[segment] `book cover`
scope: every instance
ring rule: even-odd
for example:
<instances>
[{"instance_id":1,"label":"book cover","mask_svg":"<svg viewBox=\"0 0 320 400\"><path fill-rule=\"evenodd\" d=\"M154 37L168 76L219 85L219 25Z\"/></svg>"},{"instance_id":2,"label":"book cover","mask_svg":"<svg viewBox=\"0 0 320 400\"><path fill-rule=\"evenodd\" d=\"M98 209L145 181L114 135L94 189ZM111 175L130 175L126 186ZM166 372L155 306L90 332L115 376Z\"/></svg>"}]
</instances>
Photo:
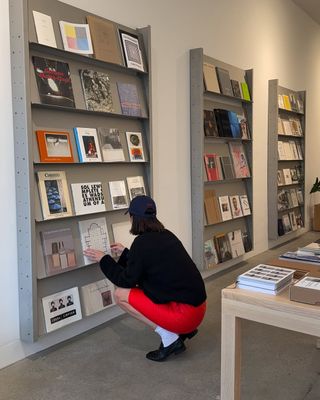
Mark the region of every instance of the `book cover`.
<instances>
[{"instance_id":1,"label":"book cover","mask_svg":"<svg viewBox=\"0 0 320 400\"><path fill-rule=\"evenodd\" d=\"M141 117L141 107L138 94L137 88L135 84L119 82L117 82L117 85L120 102L122 113L123 115L127 115L132 116Z\"/></svg>"},{"instance_id":2,"label":"book cover","mask_svg":"<svg viewBox=\"0 0 320 400\"><path fill-rule=\"evenodd\" d=\"M292 188L291 190L290 188L290 193L292 205L292 207L298 207L299 205L298 196L297 198L297 193L296 189Z\"/></svg>"},{"instance_id":3,"label":"book cover","mask_svg":"<svg viewBox=\"0 0 320 400\"><path fill-rule=\"evenodd\" d=\"M245 251L246 252L250 252L252 249L252 244L250 236L248 232L246 231L242 231L242 239Z\"/></svg>"},{"instance_id":4,"label":"book cover","mask_svg":"<svg viewBox=\"0 0 320 400\"><path fill-rule=\"evenodd\" d=\"M205 268L207 269L214 268L219 262L218 256L214 245L213 239L209 239L204 242L204 258Z\"/></svg>"},{"instance_id":5,"label":"book cover","mask_svg":"<svg viewBox=\"0 0 320 400\"><path fill-rule=\"evenodd\" d=\"M228 110L220 109L214 109L214 114L215 114L219 137L232 137L232 133L230 123L228 112Z\"/></svg>"},{"instance_id":6,"label":"book cover","mask_svg":"<svg viewBox=\"0 0 320 400\"><path fill-rule=\"evenodd\" d=\"M277 182L278 186L286 185L285 184L284 175L283 170L278 170L277 173Z\"/></svg>"},{"instance_id":7,"label":"book cover","mask_svg":"<svg viewBox=\"0 0 320 400\"><path fill-rule=\"evenodd\" d=\"M106 73L85 69L79 71L83 92L87 110L93 111L106 112L114 112L112 95L110 81L108 76Z\"/></svg>"},{"instance_id":8,"label":"book cover","mask_svg":"<svg viewBox=\"0 0 320 400\"><path fill-rule=\"evenodd\" d=\"M295 214L292 210L290 213L289 211L289 216L290 222L292 229L292 231L296 231L298 228L296 220L296 218Z\"/></svg>"},{"instance_id":9,"label":"book cover","mask_svg":"<svg viewBox=\"0 0 320 400\"><path fill-rule=\"evenodd\" d=\"M88 316L104 310L109 307L115 305L113 296L114 290L114 285L107 279L104 279L85 285L80 288L80 292L81 296L84 315Z\"/></svg>"},{"instance_id":10,"label":"book cover","mask_svg":"<svg viewBox=\"0 0 320 400\"><path fill-rule=\"evenodd\" d=\"M278 117L278 135L284 135L285 133L284 129L283 122L282 118Z\"/></svg>"},{"instance_id":11,"label":"book cover","mask_svg":"<svg viewBox=\"0 0 320 400\"><path fill-rule=\"evenodd\" d=\"M234 179L235 177L235 175L232 161L230 157L228 156L223 156L219 158L221 159L220 160L223 173L224 179Z\"/></svg>"},{"instance_id":12,"label":"book cover","mask_svg":"<svg viewBox=\"0 0 320 400\"><path fill-rule=\"evenodd\" d=\"M102 162L102 160L98 138L96 128L88 128L74 127L74 134L78 152L79 162L83 163L86 162Z\"/></svg>"},{"instance_id":13,"label":"book cover","mask_svg":"<svg viewBox=\"0 0 320 400\"><path fill-rule=\"evenodd\" d=\"M284 190L280 190L278 193L278 211L282 211L287 209L289 208L289 204L288 191Z\"/></svg>"},{"instance_id":14,"label":"book cover","mask_svg":"<svg viewBox=\"0 0 320 400\"><path fill-rule=\"evenodd\" d=\"M42 304L45 321L46 330L48 333L52 331L56 330L70 324L74 322L82 319L81 307L80 302L79 296L79 292L77 287L73 287L66 290L56 293L50 295L42 298Z\"/></svg>"},{"instance_id":15,"label":"book cover","mask_svg":"<svg viewBox=\"0 0 320 400\"><path fill-rule=\"evenodd\" d=\"M144 162L145 160L143 145L141 132L126 132L127 143L130 161L133 162Z\"/></svg>"},{"instance_id":16,"label":"book cover","mask_svg":"<svg viewBox=\"0 0 320 400\"><path fill-rule=\"evenodd\" d=\"M130 233L131 227L131 223L128 219L127 221L115 223L112 224L112 228L114 240L115 243L120 243L127 248L130 249L132 243L135 238L135 236ZM117 257L120 254L116 254Z\"/></svg>"},{"instance_id":17,"label":"book cover","mask_svg":"<svg viewBox=\"0 0 320 400\"><path fill-rule=\"evenodd\" d=\"M127 208L129 207L128 202L127 194L126 192L125 183L122 179L118 181L110 181L109 183L109 187L112 205L113 209L120 209Z\"/></svg>"},{"instance_id":18,"label":"book cover","mask_svg":"<svg viewBox=\"0 0 320 400\"><path fill-rule=\"evenodd\" d=\"M111 254L110 243L106 221L105 217L99 217L101 218L96 218L78 221L82 250L91 249L96 249L102 251L107 254ZM90 259L83 255L84 264L86 265L94 263Z\"/></svg>"},{"instance_id":19,"label":"book cover","mask_svg":"<svg viewBox=\"0 0 320 400\"><path fill-rule=\"evenodd\" d=\"M125 161L124 153L121 141L120 131L116 128L112 128L108 129L103 127L104 128L98 128L98 132L100 140L101 150L102 156L104 162L120 162Z\"/></svg>"},{"instance_id":20,"label":"book cover","mask_svg":"<svg viewBox=\"0 0 320 400\"><path fill-rule=\"evenodd\" d=\"M228 111L228 115L231 133L233 138L241 138L242 134L240 127L240 126L237 115L236 113L232 111Z\"/></svg>"},{"instance_id":21,"label":"book cover","mask_svg":"<svg viewBox=\"0 0 320 400\"><path fill-rule=\"evenodd\" d=\"M295 168L291 168L290 171L292 183L293 184L299 183L298 174L297 169Z\"/></svg>"},{"instance_id":22,"label":"book cover","mask_svg":"<svg viewBox=\"0 0 320 400\"><path fill-rule=\"evenodd\" d=\"M204 203L205 211L207 222L207 224L215 224L220 222L221 220L221 216L217 199L216 195L214 190L205 190L204 195Z\"/></svg>"},{"instance_id":23,"label":"book cover","mask_svg":"<svg viewBox=\"0 0 320 400\"><path fill-rule=\"evenodd\" d=\"M284 183L285 185L289 185L292 184L291 173L290 169L288 168L286 168L281 171L283 171L284 179Z\"/></svg>"},{"instance_id":24,"label":"book cover","mask_svg":"<svg viewBox=\"0 0 320 400\"><path fill-rule=\"evenodd\" d=\"M288 214L284 214L283 216L282 214L282 220L284 232L284 234L286 234L292 231L292 229L289 216Z\"/></svg>"},{"instance_id":25,"label":"book cover","mask_svg":"<svg viewBox=\"0 0 320 400\"><path fill-rule=\"evenodd\" d=\"M121 30L119 30L121 41L123 51L127 67L130 68L136 69L140 71L144 72L145 70L142 54L138 37L134 35L128 33Z\"/></svg>"},{"instance_id":26,"label":"book cover","mask_svg":"<svg viewBox=\"0 0 320 400\"><path fill-rule=\"evenodd\" d=\"M39 192L43 216L43 219L53 219L63 217L71 216L72 214L71 204L69 194L66 176L64 171L39 171L37 173Z\"/></svg>"},{"instance_id":27,"label":"book cover","mask_svg":"<svg viewBox=\"0 0 320 400\"><path fill-rule=\"evenodd\" d=\"M75 108L75 104L70 72L68 63L41 57L34 56L32 57L38 90L41 104L44 104Z\"/></svg>"},{"instance_id":28,"label":"book cover","mask_svg":"<svg viewBox=\"0 0 320 400\"><path fill-rule=\"evenodd\" d=\"M52 20L51 16L41 13L37 11L34 10L32 11L33 15L36 32L38 43L44 45L52 47L57 48L57 46L53 27Z\"/></svg>"},{"instance_id":29,"label":"book cover","mask_svg":"<svg viewBox=\"0 0 320 400\"><path fill-rule=\"evenodd\" d=\"M279 140L277 144L278 148L278 159L280 160L284 160L286 159L286 155L284 147L284 142L280 141Z\"/></svg>"},{"instance_id":30,"label":"book cover","mask_svg":"<svg viewBox=\"0 0 320 400\"><path fill-rule=\"evenodd\" d=\"M217 234L214 238L215 247L217 252L218 258L220 263L222 263L231 259L232 259L232 253L230 243L227 235L225 234Z\"/></svg>"},{"instance_id":31,"label":"book cover","mask_svg":"<svg viewBox=\"0 0 320 400\"><path fill-rule=\"evenodd\" d=\"M251 214L250 204L247 195L240 195L240 202L243 215L246 216Z\"/></svg>"},{"instance_id":32,"label":"book cover","mask_svg":"<svg viewBox=\"0 0 320 400\"><path fill-rule=\"evenodd\" d=\"M222 94L230 96L233 96L233 92L230 78L229 71L225 69L220 67L216 67L216 71L219 85L220 91Z\"/></svg>"},{"instance_id":33,"label":"book cover","mask_svg":"<svg viewBox=\"0 0 320 400\"><path fill-rule=\"evenodd\" d=\"M291 125L288 119L282 119L283 130L285 135L293 135L292 128L291 130Z\"/></svg>"},{"instance_id":34,"label":"book cover","mask_svg":"<svg viewBox=\"0 0 320 400\"><path fill-rule=\"evenodd\" d=\"M88 15L86 18L90 29L94 53L95 58L103 61L112 63L120 65L124 65L123 64L117 33L116 25L112 22L96 16Z\"/></svg>"},{"instance_id":35,"label":"book cover","mask_svg":"<svg viewBox=\"0 0 320 400\"><path fill-rule=\"evenodd\" d=\"M290 93L289 96L289 100L292 112L293 111L298 111L297 102L297 101L296 97L294 93Z\"/></svg>"},{"instance_id":36,"label":"book cover","mask_svg":"<svg viewBox=\"0 0 320 400\"><path fill-rule=\"evenodd\" d=\"M90 182L88 183L72 183L71 186L73 197L74 207L76 215L80 215L93 213L102 212L106 210L105 206L105 202L101 182Z\"/></svg>"},{"instance_id":37,"label":"book cover","mask_svg":"<svg viewBox=\"0 0 320 400\"><path fill-rule=\"evenodd\" d=\"M214 181L219 180L223 177L220 177L218 168L217 163L217 155L215 154L204 154L204 159L207 176L208 181Z\"/></svg>"},{"instance_id":38,"label":"book cover","mask_svg":"<svg viewBox=\"0 0 320 400\"><path fill-rule=\"evenodd\" d=\"M292 140L292 142L290 139L289 144L291 149L291 153L292 155L291 159L296 160L300 159L298 152L297 146L296 142Z\"/></svg>"},{"instance_id":39,"label":"book cover","mask_svg":"<svg viewBox=\"0 0 320 400\"><path fill-rule=\"evenodd\" d=\"M221 93L220 92L216 71L215 65L205 62L203 64L203 73L205 90L210 92L219 93Z\"/></svg>"},{"instance_id":40,"label":"book cover","mask_svg":"<svg viewBox=\"0 0 320 400\"><path fill-rule=\"evenodd\" d=\"M291 106L290 102L289 97L288 95L282 95L284 106L285 109L291 111Z\"/></svg>"},{"instance_id":41,"label":"book cover","mask_svg":"<svg viewBox=\"0 0 320 400\"><path fill-rule=\"evenodd\" d=\"M74 161L70 139L69 132L62 132L46 131L38 130L36 132L39 151L40 158L40 162L65 163L73 163Z\"/></svg>"},{"instance_id":42,"label":"book cover","mask_svg":"<svg viewBox=\"0 0 320 400\"><path fill-rule=\"evenodd\" d=\"M241 98L242 98L241 93L241 91L239 81L231 79L231 84L234 97Z\"/></svg>"},{"instance_id":43,"label":"book cover","mask_svg":"<svg viewBox=\"0 0 320 400\"><path fill-rule=\"evenodd\" d=\"M85 55L89 55L93 54L93 51L89 26L90 25L84 24L77 24L64 21L59 21L60 30L63 43L65 50L76 53Z\"/></svg>"},{"instance_id":44,"label":"book cover","mask_svg":"<svg viewBox=\"0 0 320 400\"><path fill-rule=\"evenodd\" d=\"M228 233L228 237L231 249L232 258L236 258L246 253L245 252L245 251L242 239L242 235L241 230L236 230Z\"/></svg>"},{"instance_id":45,"label":"book cover","mask_svg":"<svg viewBox=\"0 0 320 400\"><path fill-rule=\"evenodd\" d=\"M231 157L233 161L234 169L236 177L237 178L243 178L250 177L250 171L247 160L242 143L229 143L229 148Z\"/></svg>"},{"instance_id":46,"label":"book cover","mask_svg":"<svg viewBox=\"0 0 320 400\"><path fill-rule=\"evenodd\" d=\"M214 112L213 110L204 110L204 133L206 137L217 137L219 136L216 122Z\"/></svg>"},{"instance_id":47,"label":"book cover","mask_svg":"<svg viewBox=\"0 0 320 400\"><path fill-rule=\"evenodd\" d=\"M242 114L237 114L238 122L240 126L241 135L240 137L245 140L249 140L250 138L250 133L248 123L246 117Z\"/></svg>"},{"instance_id":48,"label":"book cover","mask_svg":"<svg viewBox=\"0 0 320 400\"><path fill-rule=\"evenodd\" d=\"M230 206L229 197L230 196L219 196L218 198L219 202L222 219L224 221L232 219L232 215Z\"/></svg>"},{"instance_id":49,"label":"book cover","mask_svg":"<svg viewBox=\"0 0 320 400\"><path fill-rule=\"evenodd\" d=\"M141 195L146 195L146 193L143 176L135 176L131 177L126 177L129 194L130 201L134 198Z\"/></svg>"},{"instance_id":50,"label":"book cover","mask_svg":"<svg viewBox=\"0 0 320 400\"><path fill-rule=\"evenodd\" d=\"M246 82L241 82L241 85L242 97L244 100L251 101L251 98L248 86Z\"/></svg>"},{"instance_id":51,"label":"book cover","mask_svg":"<svg viewBox=\"0 0 320 400\"><path fill-rule=\"evenodd\" d=\"M300 160L303 160L303 154L302 145L300 143L296 143L296 148L298 156L299 161Z\"/></svg>"},{"instance_id":52,"label":"book cover","mask_svg":"<svg viewBox=\"0 0 320 400\"><path fill-rule=\"evenodd\" d=\"M241 207L239 195L232 195L234 196L229 196L230 206L231 206L232 218L238 218L243 216L242 208Z\"/></svg>"},{"instance_id":53,"label":"book cover","mask_svg":"<svg viewBox=\"0 0 320 400\"><path fill-rule=\"evenodd\" d=\"M283 96L280 94L278 94L278 107L282 109L286 108L284 106Z\"/></svg>"},{"instance_id":54,"label":"book cover","mask_svg":"<svg viewBox=\"0 0 320 400\"><path fill-rule=\"evenodd\" d=\"M72 269L77 266L77 264L74 247L74 242L71 229L69 228L62 229L49 231L40 232L40 234L44 259L46 272L46 276L54 275Z\"/></svg>"}]
</instances>

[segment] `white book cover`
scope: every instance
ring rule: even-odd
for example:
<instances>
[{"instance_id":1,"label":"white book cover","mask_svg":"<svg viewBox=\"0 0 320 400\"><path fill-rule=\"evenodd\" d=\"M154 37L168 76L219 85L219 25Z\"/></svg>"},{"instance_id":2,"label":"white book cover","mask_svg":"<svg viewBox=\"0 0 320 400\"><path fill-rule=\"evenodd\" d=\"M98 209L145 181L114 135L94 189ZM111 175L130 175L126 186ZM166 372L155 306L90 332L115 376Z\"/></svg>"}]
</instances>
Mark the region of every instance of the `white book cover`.
<instances>
[{"instance_id":1,"label":"white book cover","mask_svg":"<svg viewBox=\"0 0 320 400\"><path fill-rule=\"evenodd\" d=\"M238 218L243 216L243 213L241 207L239 195L232 195L234 196L229 196L230 205L231 207L232 217L234 218Z\"/></svg>"},{"instance_id":2,"label":"white book cover","mask_svg":"<svg viewBox=\"0 0 320 400\"><path fill-rule=\"evenodd\" d=\"M278 119L278 135L283 135L285 134L283 125L283 121L279 116Z\"/></svg>"},{"instance_id":3,"label":"white book cover","mask_svg":"<svg viewBox=\"0 0 320 400\"><path fill-rule=\"evenodd\" d=\"M290 189L290 194L292 203L292 207L298 207L299 205L297 194L297 193L296 189L292 188L294 189Z\"/></svg>"},{"instance_id":4,"label":"white book cover","mask_svg":"<svg viewBox=\"0 0 320 400\"><path fill-rule=\"evenodd\" d=\"M51 16L33 10L33 15L38 43L44 45L52 47L57 48L57 46L53 27L52 20Z\"/></svg>"},{"instance_id":5,"label":"white book cover","mask_svg":"<svg viewBox=\"0 0 320 400\"><path fill-rule=\"evenodd\" d=\"M248 197L247 195L240 195L240 200L242 211L244 216L251 215L251 211L249 202Z\"/></svg>"},{"instance_id":6,"label":"white book cover","mask_svg":"<svg viewBox=\"0 0 320 400\"><path fill-rule=\"evenodd\" d=\"M120 130L113 128L98 128L98 131L100 140L102 157L104 162L120 162L125 161L124 153L121 141Z\"/></svg>"},{"instance_id":7,"label":"white book cover","mask_svg":"<svg viewBox=\"0 0 320 400\"><path fill-rule=\"evenodd\" d=\"M280 141L278 141L278 156L279 160L284 160L286 159L286 155L284 149L284 142Z\"/></svg>"},{"instance_id":8,"label":"white book cover","mask_svg":"<svg viewBox=\"0 0 320 400\"><path fill-rule=\"evenodd\" d=\"M143 147L142 136L141 132L126 132L127 141L129 156L131 162L144 162L145 160L144 150Z\"/></svg>"},{"instance_id":9,"label":"white book cover","mask_svg":"<svg viewBox=\"0 0 320 400\"><path fill-rule=\"evenodd\" d=\"M93 213L102 212L106 210L105 205L105 201L102 189L102 182L90 182L88 183L75 183L71 184L72 193L73 195L74 207L76 215L80 215Z\"/></svg>"},{"instance_id":10,"label":"white book cover","mask_svg":"<svg viewBox=\"0 0 320 400\"><path fill-rule=\"evenodd\" d=\"M228 233L228 237L231 249L232 254L232 258L235 258L245 254L245 251L243 243L241 230L236 230Z\"/></svg>"},{"instance_id":11,"label":"white book cover","mask_svg":"<svg viewBox=\"0 0 320 400\"><path fill-rule=\"evenodd\" d=\"M318 290L320 290L320 278L316 277L308 276L303 278L294 285L294 286L311 289Z\"/></svg>"},{"instance_id":12,"label":"white book cover","mask_svg":"<svg viewBox=\"0 0 320 400\"><path fill-rule=\"evenodd\" d=\"M289 142L283 142L283 146L285 155L285 160L292 160L294 159L293 156L292 148Z\"/></svg>"},{"instance_id":13,"label":"white book cover","mask_svg":"<svg viewBox=\"0 0 320 400\"><path fill-rule=\"evenodd\" d=\"M50 332L72 323L81 319L82 319L82 316L79 295L78 287L75 287L59 292L42 298L42 305L45 319L46 331Z\"/></svg>"},{"instance_id":14,"label":"white book cover","mask_svg":"<svg viewBox=\"0 0 320 400\"><path fill-rule=\"evenodd\" d=\"M80 290L84 315L87 316L94 314L112 306L115 304L113 295L114 291L114 285L107 279L103 279L87 285L81 286Z\"/></svg>"},{"instance_id":15,"label":"white book cover","mask_svg":"<svg viewBox=\"0 0 320 400\"><path fill-rule=\"evenodd\" d=\"M91 219L79 221L79 230L82 250L90 249L94 249L102 251L107 254L111 254L110 243L107 226L105 217ZM92 264L92 262L88 257L83 256L85 265Z\"/></svg>"},{"instance_id":16,"label":"white book cover","mask_svg":"<svg viewBox=\"0 0 320 400\"><path fill-rule=\"evenodd\" d=\"M80 162L102 162L102 159L100 149L97 132L95 128L87 128L75 127L74 130L75 140L76 142L79 159Z\"/></svg>"},{"instance_id":17,"label":"white book cover","mask_svg":"<svg viewBox=\"0 0 320 400\"><path fill-rule=\"evenodd\" d=\"M297 143L296 146L298 155L298 159L301 160L303 160L303 154L301 144Z\"/></svg>"},{"instance_id":18,"label":"white book cover","mask_svg":"<svg viewBox=\"0 0 320 400\"><path fill-rule=\"evenodd\" d=\"M286 185L292 184L291 172L290 169L283 169L284 179Z\"/></svg>"},{"instance_id":19,"label":"white book cover","mask_svg":"<svg viewBox=\"0 0 320 400\"><path fill-rule=\"evenodd\" d=\"M229 196L219 196L219 203L221 212L222 220L224 221L232 219L231 209L230 207Z\"/></svg>"},{"instance_id":20,"label":"white book cover","mask_svg":"<svg viewBox=\"0 0 320 400\"><path fill-rule=\"evenodd\" d=\"M124 32L120 32L121 39L126 61L127 67L137 69L141 71L145 71L144 67L142 55L139 43L138 38Z\"/></svg>"},{"instance_id":21,"label":"white book cover","mask_svg":"<svg viewBox=\"0 0 320 400\"><path fill-rule=\"evenodd\" d=\"M131 177L126 177L129 194L130 200L140 195L146 195L144 180L142 176L135 176Z\"/></svg>"},{"instance_id":22,"label":"white book cover","mask_svg":"<svg viewBox=\"0 0 320 400\"><path fill-rule=\"evenodd\" d=\"M292 231L292 227L290 221L289 215L288 214L284 214L282 217L282 221L284 232L284 234L286 234Z\"/></svg>"},{"instance_id":23,"label":"white book cover","mask_svg":"<svg viewBox=\"0 0 320 400\"><path fill-rule=\"evenodd\" d=\"M299 155L297 149L297 147L295 141L289 141L289 143L291 150L292 154L292 158L293 160L297 160L299 159Z\"/></svg>"},{"instance_id":24,"label":"white book cover","mask_svg":"<svg viewBox=\"0 0 320 400\"><path fill-rule=\"evenodd\" d=\"M89 55L93 54L93 50L90 32L89 25L87 24L77 24L63 21L59 21L60 30L63 43L65 50L76 53L85 55Z\"/></svg>"},{"instance_id":25,"label":"white book cover","mask_svg":"<svg viewBox=\"0 0 320 400\"><path fill-rule=\"evenodd\" d=\"M130 249L132 243L135 238L135 236L130 233L131 226L131 222L128 220L129 221L120 222L112 224L112 228L114 240L115 243L120 243L126 247L126 248Z\"/></svg>"},{"instance_id":26,"label":"white book cover","mask_svg":"<svg viewBox=\"0 0 320 400\"><path fill-rule=\"evenodd\" d=\"M296 231L298 228L297 224L296 219L295 213L292 211L290 212L289 213L289 217L291 225L293 231Z\"/></svg>"},{"instance_id":27,"label":"white book cover","mask_svg":"<svg viewBox=\"0 0 320 400\"><path fill-rule=\"evenodd\" d=\"M282 120L284 132L285 135L293 135L292 129L291 128L290 121L286 119L284 119Z\"/></svg>"},{"instance_id":28,"label":"white book cover","mask_svg":"<svg viewBox=\"0 0 320 400\"><path fill-rule=\"evenodd\" d=\"M125 182L122 180L118 181L110 181L109 183L109 187L112 205L113 209L119 209L128 208L128 200L126 191Z\"/></svg>"},{"instance_id":29,"label":"white book cover","mask_svg":"<svg viewBox=\"0 0 320 400\"><path fill-rule=\"evenodd\" d=\"M284 103L283 98L281 94L278 94L278 107L282 109L286 108L284 107Z\"/></svg>"}]
</instances>

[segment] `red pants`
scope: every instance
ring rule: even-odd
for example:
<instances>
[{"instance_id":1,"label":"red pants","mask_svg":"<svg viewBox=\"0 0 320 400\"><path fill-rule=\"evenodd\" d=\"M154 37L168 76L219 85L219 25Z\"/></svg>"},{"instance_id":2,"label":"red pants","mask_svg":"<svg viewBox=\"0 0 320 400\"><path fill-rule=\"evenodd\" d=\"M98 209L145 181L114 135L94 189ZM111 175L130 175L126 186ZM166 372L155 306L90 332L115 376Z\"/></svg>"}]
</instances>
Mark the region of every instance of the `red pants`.
<instances>
[{"instance_id":1,"label":"red pants","mask_svg":"<svg viewBox=\"0 0 320 400\"><path fill-rule=\"evenodd\" d=\"M130 290L128 301L131 306L157 325L169 331L180 334L183 333L188 333L196 329L202 321L204 317L206 309L206 301L197 307L183 303L171 302L163 304L157 304L151 301L144 293L141 289L134 288Z\"/></svg>"}]
</instances>

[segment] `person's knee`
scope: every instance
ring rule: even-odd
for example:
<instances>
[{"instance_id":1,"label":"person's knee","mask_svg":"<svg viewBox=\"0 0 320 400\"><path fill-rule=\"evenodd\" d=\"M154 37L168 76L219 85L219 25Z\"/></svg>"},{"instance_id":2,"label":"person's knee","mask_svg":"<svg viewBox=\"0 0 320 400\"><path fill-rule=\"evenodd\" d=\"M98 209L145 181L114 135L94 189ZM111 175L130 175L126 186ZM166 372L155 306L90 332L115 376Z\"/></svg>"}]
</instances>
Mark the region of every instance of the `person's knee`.
<instances>
[{"instance_id":1,"label":"person's knee","mask_svg":"<svg viewBox=\"0 0 320 400\"><path fill-rule=\"evenodd\" d=\"M128 303L128 299L130 291L130 289L120 288L116 288L114 292L114 297L115 303L119 305L119 304L124 303Z\"/></svg>"}]
</instances>

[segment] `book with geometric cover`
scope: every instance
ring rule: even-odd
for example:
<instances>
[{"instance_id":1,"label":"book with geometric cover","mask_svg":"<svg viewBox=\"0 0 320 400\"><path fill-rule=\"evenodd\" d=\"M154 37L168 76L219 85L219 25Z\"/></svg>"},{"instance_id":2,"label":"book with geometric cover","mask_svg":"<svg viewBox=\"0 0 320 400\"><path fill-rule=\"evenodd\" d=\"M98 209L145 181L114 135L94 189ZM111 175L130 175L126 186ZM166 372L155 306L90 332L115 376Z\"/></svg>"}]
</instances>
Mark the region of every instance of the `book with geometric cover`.
<instances>
[{"instance_id":1,"label":"book with geometric cover","mask_svg":"<svg viewBox=\"0 0 320 400\"><path fill-rule=\"evenodd\" d=\"M88 128L74 127L74 134L78 152L79 162L102 162L102 160L98 138L97 132L95 128Z\"/></svg>"},{"instance_id":2,"label":"book with geometric cover","mask_svg":"<svg viewBox=\"0 0 320 400\"><path fill-rule=\"evenodd\" d=\"M135 176L131 177L126 177L129 194L130 201L131 200L136 197L142 195L146 195L146 192L144 183L143 176Z\"/></svg>"},{"instance_id":3,"label":"book with geometric cover","mask_svg":"<svg viewBox=\"0 0 320 400\"><path fill-rule=\"evenodd\" d=\"M105 202L101 182L91 182L87 183L75 183L71 184L75 211L76 215L80 215L93 213L102 212L106 210L105 206Z\"/></svg>"},{"instance_id":4,"label":"book with geometric cover","mask_svg":"<svg viewBox=\"0 0 320 400\"><path fill-rule=\"evenodd\" d=\"M241 143L229 143L229 147L231 156L233 161L234 168L236 177L239 178L243 178L250 177L250 171L246 157L243 146Z\"/></svg>"},{"instance_id":5,"label":"book with geometric cover","mask_svg":"<svg viewBox=\"0 0 320 400\"><path fill-rule=\"evenodd\" d=\"M139 40L137 36L130 34L121 30L119 30L123 52L124 54L127 67L139 70L143 72L145 71L145 69L142 54L140 47Z\"/></svg>"},{"instance_id":6,"label":"book with geometric cover","mask_svg":"<svg viewBox=\"0 0 320 400\"><path fill-rule=\"evenodd\" d=\"M54 105L59 106L75 108L75 104L69 67L67 63L55 60L53 60L41 57L34 56L32 57L38 89L40 100L42 104Z\"/></svg>"},{"instance_id":7,"label":"book with geometric cover","mask_svg":"<svg viewBox=\"0 0 320 400\"><path fill-rule=\"evenodd\" d=\"M93 51L89 26L90 25L84 24L77 24L63 21L59 21L60 30L63 43L65 51L68 51L80 54L87 55L93 54Z\"/></svg>"},{"instance_id":8,"label":"book with geometric cover","mask_svg":"<svg viewBox=\"0 0 320 400\"><path fill-rule=\"evenodd\" d=\"M43 219L53 219L62 217L71 216L72 212L66 176L64 171L39 171L37 173L39 190L43 216Z\"/></svg>"},{"instance_id":9,"label":"book with geometric cover","mask_svg":"<svg viewBox=\"0 0 320 400\"><path fill-rule=\"evenodd\" d=\"M143 145L141 132L126 132L127 143L128 147L129 157L131 162L144 162L145 160Z\"/></svg>"},{"instance_id":10,"label":"book with geometric cover","mask_svg":"<svg viewBox=\"0 0 320 400\"><path fill-rule=\"evenodd\" d=\"M98 128L98 131L100 140L102 156L104 162L118 162L125 161L125 158L120 136L120 132L117 128L113 128L107 129L109 128Z\"/></svg>"},{"instance_id":11,"label":"book with geometric cover","mask_svg":"<svg viewBox=\"0 0 320 400\"><path fill-rule=\"evenodd\" d=\"M103 310L115 304L113 296L114 289L114 285L107 279L103 279L81 287L80 290L84 315L87 316L94 314Z\"/></svg>"},{"instance_id":12,"label":"book with geometric cover","mask_svg":"<svg viewBox=\"0 0 320 400\"><path fill-rule=\"evenodd\" d=\"M85 69L79 71L87 110L93 111L106 112L114 112L110 81L108 75L102 72Z\"/></svg>"},{"instance_id":13,"label":"book with geometric cover","mask_svg":"<svg viewBox=\"0 0 320 400\"><path fill-rule=\"evenodd\" d=\"M136 85L129 83L117 82L117 85L120 102L122 113L124 115L140 117L141 115L141 107L140 103L137 89Z\"/></svg>"}]
</instances>

